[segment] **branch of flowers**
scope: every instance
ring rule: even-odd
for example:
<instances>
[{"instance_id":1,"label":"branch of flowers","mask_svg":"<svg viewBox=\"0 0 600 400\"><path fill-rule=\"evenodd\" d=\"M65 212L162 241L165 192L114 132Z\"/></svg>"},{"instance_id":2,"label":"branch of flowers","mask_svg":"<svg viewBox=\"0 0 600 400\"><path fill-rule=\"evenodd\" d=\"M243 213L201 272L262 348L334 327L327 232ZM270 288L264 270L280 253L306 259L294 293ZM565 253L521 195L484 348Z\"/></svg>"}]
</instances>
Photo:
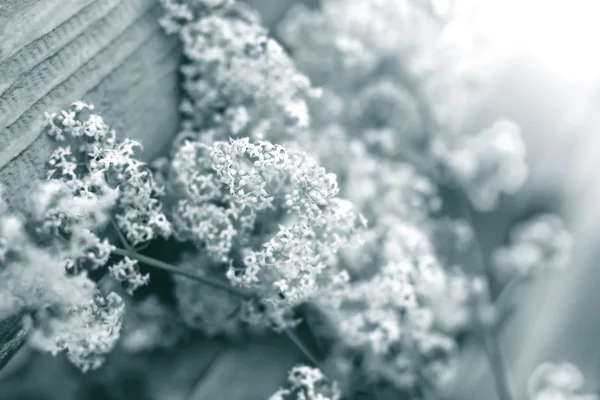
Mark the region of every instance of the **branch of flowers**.
<instances>
[{"instance_id":1,"label":"branch of flowers","mask_svg":"<svg viewBox=\"0 0 600 400\"><path fill-rule=\"evenodd\" d=\"M114 248L112 253L121 256L137 260L142 263L152 267L187 277L194 280L199 281L230 292L244 298L248 298L249 294L232 286L225 282L215 279L190 272L159 260L126 249L118 248Z\"/></svg>"},{"instance_id":2,"label":"branch of flowers","mask_svg":"<svg viewBox=\"0 0 600 400\"><path fill-rule=\"evenodd\" d=\"M137 260L142 263L155 268L182 275L188 278L208 284L235 294L243 298L249 298L251 295L228 284L211 278L199 275L176 267L172 265L156 259L126 249L118 248L114 248L112 253L121 256ZM319 367L319 363L314 355L308 349L297 335L289 329L285 329L284 332L289 339L293 342L309 361Z\"/></svg>"}]
</instances>

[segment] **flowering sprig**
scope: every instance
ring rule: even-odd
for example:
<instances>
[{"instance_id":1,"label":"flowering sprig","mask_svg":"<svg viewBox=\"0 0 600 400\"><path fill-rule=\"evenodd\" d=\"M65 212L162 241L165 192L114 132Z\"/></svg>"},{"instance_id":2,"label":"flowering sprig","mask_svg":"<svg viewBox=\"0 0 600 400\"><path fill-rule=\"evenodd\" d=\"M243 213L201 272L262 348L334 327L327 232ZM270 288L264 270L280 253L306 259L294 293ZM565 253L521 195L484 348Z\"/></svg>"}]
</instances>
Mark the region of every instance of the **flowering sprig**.
<instances>
[{"instance_id":1,"label":"flowering sprig","mask_svg":"<svg viewBox=\"0 0 600 400\"><path fill-rule=\"evenodd\" d=\"M468 198L475 208L481 211L490 211L497 206L502 194L515 194L523 185L528 175L528 170L525 159L526 153L520 129L516 124L507 120L499 120L486 129L473 136L462 135L449 141L443 138L435 141L432 146L434 155L448 168L467 193Z\"/></svg>"},{"instance_id":2,"label":"flowering sprig","mask_svg":"<svg viewBox=\"0 0 600 400\"><path fill-rule=\"evenodd\" d=\"M494 268L499 277L504 279L516 276L526 278L547 270L560 270L566 268L570 262L573 243L573 238L566 228L564 222L558 215L545 213L538 215L513 227L510 233L510 243L506 246L496 249L493 254Z\"/></svg>"},{"instance_id":3,"label":"flowering sprig","mask_svg":"<svg viewBox=\"0 0 600 400\"><path fill-rule=\"evenodd\" d=\"M63 180L76 191L80 188L88 193L89 179L96 183L102 178L110 188L119 190L115 213L118 224L132 244L139 244L160 236L167 237L170 233L170 227L161 209L159 198L163 193L162 188L157 185L147 167L134 157L135 147L140 147L139 143L130 139L117 141L115 131L109 128L100 115L90 112L95 108L82 102L75 102L69 109L57 114L47 114L45 125L49 134L62 141L68 137L72 145L57 148L51 157L49 164L52 168L48 177ZM71 150L74 144L77 150Z\"/></svg>"},{"instance_id":4,"label":"flowering sprig","mask_svg":"<svg viewBox=\"0 0 600 400\"><path fill-rule=\"evenodd\" d=\"M98 232L113 218L129 243L136 246L160 236L167 237L171 234L171 227L163 212L159 198L163 193L163 188L157 185L149 169L134 156L135 148L140 147L138 142L128 139L117 141L115 132L104 121L100 115L93 113L94 107L78 100L70 108L59 113L46 113L45 124L48 134L60 141L68 140L70 144L56 149L49 160L49 179L62 183L62 190L55 183L55 194L48 193L38 209L43 210L37 217L45 220L45 226L60 227L68 237L70 257L66 257L67 269L74 273L100 268L108 262L112 248L106 239L99 239ZM139 274L136 260L122 260L108 270L119 281L123 281L129 292L148 282L148 276ZM81 212L94 215L92 219L89 215L80 216ZM94 223L84 223L85 217ZM80 210L82 206L88 207Z\"/></svg>"},{"instance_id":5,"label":"flowering sprig","mask_svg":"<svg viewBox=\"0 0 600 400\"><path fill-rule=\"evenodd\" d=\"M61 351L65 351L68 359L84 372L98 368L103 364L105 356L113 349L119 337L124 309L124 304L121 298L115 293L111 293L105 297L100 295L96 296L88 302L67 307L65 316L61 318L49 318L42 322L28 319L28 325L34 328L30 335L30 343L33 347L49 352L54 355Z\"/></svg>"},{"instance_id":6,"label":"flowering sprig","mask_svg":"<svg viewBox=\"0 0 600 400\"><path fill-rule=\"evenodd\" d=\"M593 394L581 394L585 381L584 376L576 365L565 362L560 363L544 363L538 366L530 375L527 388L528 396L530 400L597 400L599 395Z\"/></svg>"},{"instance_id":7,"label":"flowering sprig","mask_svg":"<svg viewBox=\"0 0 600 400\"><path fill-rule=\"evenodd\" d=\"M181 68L184 78L183 88L185 95L180 107L184 117L182 135L208 141L212 138L224 140L230 137L250 136L254 138L287 138L300 128L307 126L309 120L306 99L315 95L307 78L297 72L293 63L280 45L268 36L266 30L252 17L248 17L248 12L225 12L202 14L187 12L177 30L183 45L185 60ZM171 8L172 1L166 1L166 21L170 21L182 11L192 8L206 10L203 4L193 5L189 1L184 5ZM237 8L225 6L225 11Z\"/></svg>"},{"instance_id":8,"label":"flowering sprig","mask_svg":"<svg viewBox=\"0 0 600 400\"><path fill-rule=\"evenodd\" d=\"M290 370L288 374L288 384L286 388L281 388L270 397L269 400L339 400L343 397L338 384L329 380L319 369L302 365L297 365Z\"/></svg>"},{"instance_id":9,"label":"flowering sprig","mask_svg":"<svg viewBox=\"0 0 600 400\"><path fill-rule=\"evenodd\" d=\"M96 218L101 207L92 212L90 199L74 198L70 201L56 193L71 193L62 184L55 182L44 182L37 193L32 193L30 216L25 219L5 214L0 215L0 317L19 312L26 312L26 325L29 329L29 339L32 346L54 354L65 350L69 359L84 371L99 367L106 354L115 346L124 309L121 298L114 293L103 296L84 271L74 272L67 261L74 260L72 249L85 250L81 243L83 232L90 232L84 227L96 224L102 218ZM94 266L96 261L104 262L105 254L99 253L103 243L95 243L98 247L85 247L86 253L78 253ZM59 212L60 206L71 205L71 214ZM52 235L60 235L59 244L51 240ZM70 224L77 220L82 226ZM52 218L39 218L45 215Z\"/></svg>"}]
</instances>

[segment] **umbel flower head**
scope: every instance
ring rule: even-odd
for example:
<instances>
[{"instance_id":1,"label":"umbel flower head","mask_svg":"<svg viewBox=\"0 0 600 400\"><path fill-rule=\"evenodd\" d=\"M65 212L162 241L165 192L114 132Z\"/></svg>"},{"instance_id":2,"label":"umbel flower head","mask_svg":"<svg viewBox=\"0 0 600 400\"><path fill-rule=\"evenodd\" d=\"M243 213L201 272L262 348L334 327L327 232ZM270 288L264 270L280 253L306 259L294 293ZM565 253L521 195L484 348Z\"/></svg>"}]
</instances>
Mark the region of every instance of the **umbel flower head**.
<instances>
[{"instance_id":1,"label":"umbel flower head","mask_svg":"<svg viewBox=\"0 0 600 400\"><path fill-rule=\"evenodd\" d=\"M67 268L67 260L72 260L74 248L81 250L80 233L68 224L73 221L80 221L82 231L102 220L92 205L92 199L73 198L73 202L54 195L64 189L64 185L54 182L46 182L33 197L31 214L26 223L15 215L0 214L0 319L15 313L25 312L31 346L56 354L60 351L66 351L67 358L84 371L99 367L105 356L114 346L117 341L124 309L122 299L114 293L103 296L84 272L77 274ZM105 262L101 243L97 242L95 250L87 247L85 256L89 262ZM60 245L48 239L50 234L59 235L70 233L69 237L60 236ZM71 215L59 212L60 206L71 205ZM101 209L101 204L96 203L97 209ZM54 206L48 211L50 202ZM49 218L38 218L45 215Z\"/></svg>"},{"instance_id":2,"label":"umbel flower head","mask_svg":"<svg viewBox=\"0 0 600 400\"><path fill-rule=\"evenodd\" d=\"M379 271L370 278L352 281L314 299L324 324L324 336L333 337L335 350L330 361L335 365L360 365L359 375L368 382L385 382L400 389L409 389L418 384L419 377L438 383L449 379L453 374L456 345L451 334L441 329L438 323L439 314L438 297L449 292L452 281L449 275L443 271L435 256L433 247L423 232L418 228L397 220L392 222L382 244L382 265ZM346 379L340 382L344 388L353 388L352 374L340 371ZM452 313L461 313L464 305L458 297Z\"/></svg>"},{"instance_id":3,"label":"umbel flower head","mask_svg":"<svg viewBox=\"0 0 600 400\"><path fill-rule=\"evenodd\" d=\"M319 369L302 365L297 365L290 370L288 374L288 384L286 388L281 388L270 397L269 400L340 400L342 395L338 384L334 381L330 381Z\"/></svg>"},{"instance_id":4,"label":"umbel flower head","mask_svg":"<svg viewBox=\"0 0 600 400\"><path fill-rule=\"evenodd\" d=\"M585 381L583 374L578 367L573 364L567 362L557 363L547 363L540 364L530 375L527 388L528 394L530 400L598 400L597 394L581 394Z\"/></svg>"},{"instance_id":5,"label":"umbel flower head","mask_svg":"<svg viewBox=\"0 0 600 400\"><path fill-rule=\"evenodd\" d=\"M504 279L516 276L526 278L547 270L558 270L566 268L571 260L573 241L572 235L568 232L563 221L559 215L544 213L536 216L513 227L510 233L510 243L495 250L493 255L494 266L499 277Z\"/></svg>"},{"instance_id":6,"label":"umbel flower head","mask_svg":"<svg viewBox=\"0 0 600 400\"><path fill-rule=\"evenodd\" d=\"M479 133L471 136L463 135L449 141L441 137L433 145L433 153L454 175L457 181L461 184L474 207L481 211L489 211L495 209L502 194L514 194L522 187L528 175L528 168L525 160L526 152L520 129L516 124L507 120L499 120Z\"/></svg>"},{"instance_id":7,"label":"umbel flower head","mask_svg":"<svg viewBox=\"0 0 600 400\"><path fill-rule=\"evenodd\" d=\"M171 226L162 210L162 205L159 199L163 194L163 188L156 183L148 167L134 157L135 149L141 145L131 139L117 140L115 131L110 129L100 115L93 113L94 107L78 100L70 108L59 113L46 113L45 125L49 135L67 144L56 149L49 160L50 170L48 176L55 183L38 201L38 219L44 219L47 227L54 229L58 228L68 236L71 256L65 260L72 273L100 268L106 264L112 250L106 239L100 239L97 234L112 218L130 244L135 246L159 237L168 237L171 233ZM136 260L125 259L108 269L110 273L119 281L123 282L130 293L148 282L148 276L139 274Z\"/></svg>"},{"instance_id":8,"label":"umbel flower head","mask_svg":"<svg viewBox=\"0 0 600 400\"><path fill-rule=\"evenodd\" d=\"M184 117L184 133L206 141L212 138L223 140L233 137L250 136L254 138L272 139L281 136L286 137L308 124L308 110L305 100L314 95L307 78L297 72L293 63L280 45L268 36L266 31L255 20L225 13L220 15L214 13L184 24L179 33L183 46L185 61L181 68L184 78L183 87L185 95L180 108Z\"/></svg>"},{"instance_id":9,"label":"umbel flower head","mask_svg":"<svg viewBox=\"0 0 600 400\"><path fill-rule=\"evenodd\" d=\"M289 323L285 321L291 309L304 301L321 286L326 284L328 274L335 261L337 251L356 235L364 221L348 201L337 198L338 189L335 176L327 172L303 152L264 141L251 142L247 137L224 142L216 142L211 146L196 142L183 145L173 160L174 180L185 196L172 211L176 236L183 239L193 238L195 243L209 252L215 261L233 260L226 275L231 282L256 294L267 314L269 323L282 327ZM233 259L233 250L240 255L239 259ZM254 310L248 312L256 317Z\"/></svg>"}]
</instances>

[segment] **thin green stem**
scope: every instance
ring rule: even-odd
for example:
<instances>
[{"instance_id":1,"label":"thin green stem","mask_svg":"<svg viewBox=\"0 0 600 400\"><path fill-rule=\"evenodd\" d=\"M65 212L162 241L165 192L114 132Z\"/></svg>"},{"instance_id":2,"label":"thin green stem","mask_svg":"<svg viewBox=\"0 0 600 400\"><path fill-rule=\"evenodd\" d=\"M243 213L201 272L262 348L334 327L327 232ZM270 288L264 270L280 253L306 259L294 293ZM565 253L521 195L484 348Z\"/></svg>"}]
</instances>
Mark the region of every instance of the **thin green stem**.
<instances>
[{"instance_id":1,"label":"thin green stem","mask_svg":"<svg viewBox=\"0 0 600 400\"><path fill-rule=\"evenodd\" d=\"M159 260L140 254L136 252L120 248L113 249L113 254L137 260L142 263L155 268L184 276L191 279L205 283L217 288L225 290L244 298L251 297L248 293L234 287L225 282L215 279L197 274L174 266Z\"/></svg>"}]
</instances>

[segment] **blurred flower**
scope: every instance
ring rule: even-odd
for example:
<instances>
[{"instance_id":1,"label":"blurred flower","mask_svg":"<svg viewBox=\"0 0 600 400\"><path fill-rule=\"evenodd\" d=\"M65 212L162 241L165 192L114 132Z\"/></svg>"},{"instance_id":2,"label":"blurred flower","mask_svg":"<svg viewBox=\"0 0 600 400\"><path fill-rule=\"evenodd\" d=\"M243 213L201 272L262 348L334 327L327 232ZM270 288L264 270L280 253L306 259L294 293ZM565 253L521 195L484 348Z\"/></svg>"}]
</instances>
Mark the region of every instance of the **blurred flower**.
<instances>
[{"instance_id":1,"label":"blurred flower","mask_svg":"<svg viewBox=\"0 0 600 400\"><path fill-rule=\"evenodd\" d=\"M297 72L293 63L280 45L268 36L266 30L254 21L234 15L220 15L212 14L184 24L180 34L186 59L181 68L184 78L183 85L185 96L180 107L189 130L195 132L196 137L206 141L205 131L212 130L211 135L217 140L226 140L230 137L250 136L254 139L266 139L280 141L292 135L296 130L307 126L309 119L306 99L314 96L307 78Z\"/></svg>"},{"instance_id":2,"label":"blurred flower","mask_svg":"<svg viewBox=\"0 0 600 400\"><path fill-rule=\"evenodd\" d=\"M236 294L199 282L195 281L183 276L174 276L175 287L174 291L178 310L182 320L189 329L200 332L210 337L221 335L232 337L238 337L245 333L249 333L253 329L248 329L242 318L243 298ZM226 284L226 280L222 268L201 252L196 254L185 254L179 264L180 268L191 271L200 275L222 280Z\"/></svg>"},{"instance_id":3,"label":"blurred flower","mask_svg":"<svg viewBox=\"0 0 600 400\"><path fill-rule=\"evenodd\" d=\"M573 238L566 228L563 221L558 215L550 214L541 214L517 225L510 231L510 242L507 246L496 249L492 255L494 266L499 277L506 279L515 275L525 277L530 276L545 270L559 270L567 267L570 262L573 243Z\"/></svg>"},{"instance_id":4,"label":"blurred flower","mask_svg":"<svg viewBox=\"0 0 600 400\"><path fill-rule=\"evenodd\" d=\"M336 382L331 382L319 369L301 365L293 367L289 372L288 377L288 387L280 389L269 398L269 400L340 400L342 396L339 386Z\"/></svg>"},{"instance_id":5,"label":"blurred flower","mask_svg":"<svg viewBox=\"0 0 600 400\"><path fill-rule=\"evenodd\" d=\"M66 351L67 358L84 372L98 368L102 365L104 358L114 347L119 337L124 307L122 299L116 293L111 293L107 296L98 295L87 303L67 305L65 317L58 317L44 318L37 314L37 320L27 319L30 330L30 344L39 350L51 352L54 356L61 351Z\"/></svg>"},{"instance_id":6,"label":"blurred flower","mask_svg":"<svg viewBox=\"0 0 600 400\"><path fill-rule=\"evenodd\" d=\"M565 362L556 364L550 363L543 363L536 368L531 375L528 382L528 395L530 400L595 400L599 397L594 394L583 395L578 393L583 389L584 383L584 377L582 373L575 365Z\"/></svg>"},{"instance_id":7,"label":"blurred flower","mask_svg":"<svg viewBox=\"0 0 600 400\"><path fill-rule=\"evenodd\" d=\"M171 349L187 336L188 332L182 321L178 318L178 314L170 307L164 304L155 294L133 304L128 308L123 325L123 331L121 334L120 344L126 351L135 353L145 351L151 351L157 349Z\"/></svg>"},{"instance_id":8,"label":"blurred flower","mask_svg":"<svg viewBox=\"0 0 600 400\"><path fill-rule=\"evenodd\" d=\"M440 139L435 142L433 148L434 155L453 173L457 180L463 187L474 207L480 211L490 211L496 207L502 194L515 194L521 187L527 178L528 170L525 160L526 152L519 127L510 121L501 120L495 122L492 126L473 136L462 135L450 142Z\"/></svg>"}]
</instances>

